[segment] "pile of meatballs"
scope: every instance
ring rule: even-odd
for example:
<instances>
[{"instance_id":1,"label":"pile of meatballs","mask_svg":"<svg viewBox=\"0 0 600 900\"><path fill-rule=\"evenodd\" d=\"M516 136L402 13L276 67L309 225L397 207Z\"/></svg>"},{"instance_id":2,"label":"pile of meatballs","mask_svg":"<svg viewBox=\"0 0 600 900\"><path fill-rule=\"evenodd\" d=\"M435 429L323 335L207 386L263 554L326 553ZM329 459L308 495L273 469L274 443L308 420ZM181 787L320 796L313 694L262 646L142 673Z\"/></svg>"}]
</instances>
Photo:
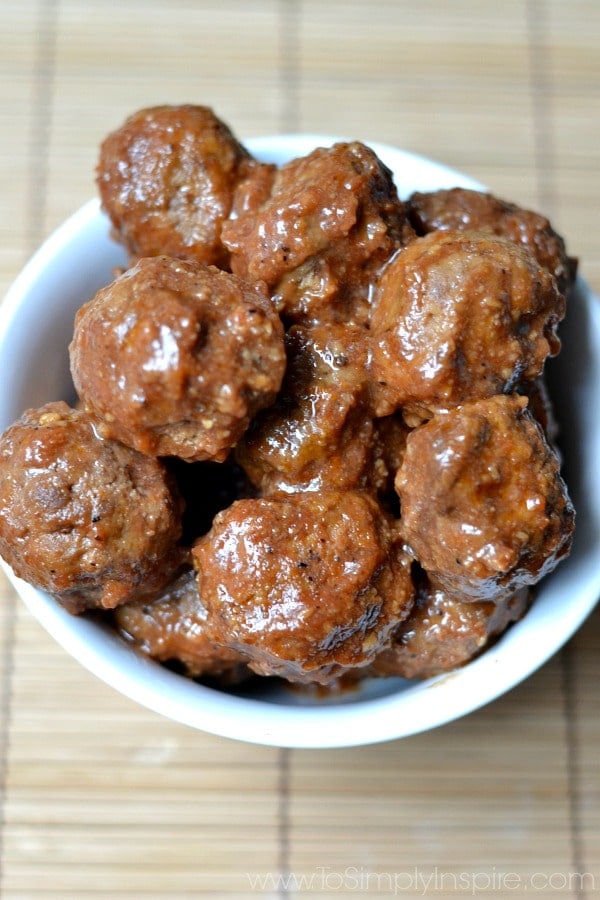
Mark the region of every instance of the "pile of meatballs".
<instances>
[{"instance_id":1,"label":"pile of meatballs","mask_svg":"<svg viewBox=\"0 0 600 900\"><path fill-rule=\"evenodd\" d=\"M96 177L102 205L128 255L128 266L77 311L69 353L77 403L58 401L28 411L0 437L0 553L17 575L51 594L73 614L100 614L143 653L193 678L229 685L261 675L303 684L333 685L367 676L425 678L451 670L477 655L527 610L534 585L569 552L575 520L555 445L556 427L543 377L545 360L559 351L558 328L577 267L546 218L485 193L457 188L399 198L390 170L361 142L339 142L277 167L254 158L208 107L187 105L141 109L103 140Z\"/></svg>"}]
</instances>

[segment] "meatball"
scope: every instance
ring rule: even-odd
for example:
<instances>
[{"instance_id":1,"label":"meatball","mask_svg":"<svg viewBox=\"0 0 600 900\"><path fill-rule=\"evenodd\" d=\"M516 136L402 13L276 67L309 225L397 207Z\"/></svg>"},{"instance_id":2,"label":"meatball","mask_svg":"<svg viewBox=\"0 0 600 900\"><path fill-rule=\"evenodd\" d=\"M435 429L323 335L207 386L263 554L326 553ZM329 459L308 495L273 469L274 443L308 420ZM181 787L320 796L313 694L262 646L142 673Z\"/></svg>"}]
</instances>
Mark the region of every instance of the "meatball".
<instances>
[{"instance_id":1,"label":"meatball","mask_svg":"<svg viewBox=\"0 0 600 900\"><path fill-rule=\"evenodd\" d=\"M187 676L209 678L230 684L237 682L248 676L249 672L242 658L233 650L216 646L205 634L205 624L207 615L199 594L194 569L188 569L167 586L160 596L151 602L137 601L120 606L114 613L114 622L120 633L145 655L183 671Z\"/></svg>"},{"instance_id":2,"label":"meatball","mask_svg":"<svg viewBox=\"0 0 600 900\"><path fill-rule=\"evenodd\" d=\"M182 506L163 464L117 442L100 440L92 422L83 411L72 409L62 402L55 402L27 412L0 437L0 553L19 577L56 596L69 611L77 614L88 608L111 608L138 597L151 597L163 588L183 561L183 551L179 546Z\"/></svg>"},{"instance_id":3,"label":"meatball","mask_svg":"<svg viewBox=\"0 0 600 900\"><path fill-rule=\"evenodd\" d=\"M205 106L184 105L180 106L160 106L141 110L130 116L122 126L107 136L101 146L97 175L97 183L102 203L113 224L116 235L133 257L164 255L192 258L200 262L225 267L228 263L228 254L220 239L222 224L231 213L236 189L243 191L245 202L238 200L243 209L257 193L254 183L273 180L274 167L255 162L226 126Z\"/></svg>"},{"instance_id":4,"label":"meatball","mask_svg":"<svg viewBox=\"0 0 600 900\"><path fill-rule=\"evenodd\" d=\"M71 351L71 367L75 386L87 410L99 420L102 436L118 439L142 452L163 456L176 456L192 461L213 459L221 462L245 430L253 414L273 401L284 374L285 356L282 324L261 284L249 284L216 268L166 257L145 258L101 291L77 312Z\"/></svg>"},{"instance_id":5,"label":"meatball","mask_svg":"<svg viewBox=\"0 0 600 900\"><path fill-rule=\"evenodd\" d=\"M515 592L520 587L532 585L553 569L569 551L574 522L573 508L559 470L558 458L547 443L541 429L526 408L525 397L501 395L468 404L438 416L409 434L403 462L395 481L400 500L404 536L409 547L429 576L442 588L467 600L498 600Z\"/></svg>"},{"instance_id":6,"label":"meatball","mask_svg":"<svg viewBox=\"0 0 600 900\"><path fill-rule=\"evenodd\" d=\"M392 646L382 652L369 669L369 674L384 677L395 676L424 679L455 669L478 655L513 622L518 620L525 614L530 602L530 590L522 588L513 595L498 602L467 602L425 581L418 587L414 608L395 634Z\"/></svg>"},{"instance_id":7,"label":"meatball","mask_svg":"<svg viewBox=\"0 0 600 900\"><path fill-rule=\"evenodd\" d=\"M207 634L214 640L245 655L251 669L262 675L279 675L291 681L326 683L350 668L367 665L390 641L392 632L411 609L414 594L409 561L387 519L369 496L353 491L326 491L274 496L268 499L240 500L215 518L212 530L193 546L193 558L197 569L200 594L208 611Z\"/></svg>"},{"instance_id":8,"label":"meatball","mask_svg":"<svg viewBox=\"0 0 600 900\"><path fill-rule=\"evenodd\" d=\"M396 249L414 236L395 188L391 173L370 149L361 143L337 143L332 148L318 148L306 156L287 163L276 174L271 195L262 205L224 223L222 234L223 243L231 252L231 270L244 277L265 280L280 304L284 315L289 321L349 321L361 323L369 319L370 285L375 273Z\"/></svg>"},{"instance_id":9,"label":"meatball","mask_svg":"<svg viewBox=\"0 0 600 900\"><path fill-rule=\"evenodd\" d=\"M236 457L252 482L264 495L274 491L319 490L333 488L355 488L363 483L373 436L373 420L365 413L363 403L366 387L366 349L362 331L347 325L333 324L308 328L293 325L286 337L288 363L282 388L275 405L259 414L236 448Z\"/></svg>"},{"instance_id":10,"label":"meatball","mask_svg":"<svg viewBox=\"0 0 600 900\"><path fill-rule=\"evenodd\" d=\"M546 358L560 350L556 329L565 312L565 301L548 271L538 265L528 251L503 237L476 232L435 232L412 242L389 263L379 281L372 324L373 348L374 409L377 415L387 415L401 407L409 424L415 424L437 412L466 402L513 390L518 383L535 379L541 372Z\"/></svg>"},{"instance_id":11,"label":"meatball","mask_svg":"<svg viewBox=\"0 0 600 900\"><path fill-rule=\"evenodd\" d=\"M488 193L460 188L427 193L415 192L407 202L408 216L418 235L440 230L483 230L504 236L524 246L532 252L540 265L549 270L556 280L559 290L565 293L573 283L576 274L577 262L567 255L563 239L552 228L548 219L539 214L504 201Z\"/></svg>"}]
</instances>

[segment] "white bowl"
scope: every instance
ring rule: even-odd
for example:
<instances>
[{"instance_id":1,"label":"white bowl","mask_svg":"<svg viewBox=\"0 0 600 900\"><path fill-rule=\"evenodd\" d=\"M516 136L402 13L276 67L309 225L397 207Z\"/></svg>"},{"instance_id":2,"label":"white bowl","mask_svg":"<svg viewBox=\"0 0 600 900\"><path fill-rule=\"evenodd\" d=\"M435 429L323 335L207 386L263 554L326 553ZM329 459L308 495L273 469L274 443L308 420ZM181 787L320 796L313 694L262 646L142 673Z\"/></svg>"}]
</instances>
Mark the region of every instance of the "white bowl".
<instances>
[{"instance_id":1,"label":"white bowl","mask_svg":"<svg viewBox=\"0 0 600 900\"><path fill-rule=\"evenodd\" d=\"M273 746L325 748L375 743L421 732L462 716L503 694L539 667L563 645L592 610L600 594L600 485L596 468L600 446L600 302L580 278L562 329L563 353L548 366L562 432L566 476L577 511L577 529L571 557L540 585L531 611L482 656L452 674L417 683L394 679L367 680L357 689L328 699L305 695L292 688L254 687L253 692L217 690L197 684L140 656L109 629L83 617L72 617L51 597L16 578L6 565L5 571L29 609L55 639L86 668L126 696L174 720L213 734ZM2 304L0 320L0 370L3 379L0 400L0 431L4 429L25 410L54 399L73 399L67 352L75 310L112 277L113 268L126 262L122 251L109 237L109 226L95 199L84 206L48 239L18 277ZM482 187L465 176L426 159L380 144L371 145L394 173L401 197L413 191L455 186ZM332 137L291 135L248 140L248 148L261 159L280 163L334 141Z\"/></svg>"}]
</instances>

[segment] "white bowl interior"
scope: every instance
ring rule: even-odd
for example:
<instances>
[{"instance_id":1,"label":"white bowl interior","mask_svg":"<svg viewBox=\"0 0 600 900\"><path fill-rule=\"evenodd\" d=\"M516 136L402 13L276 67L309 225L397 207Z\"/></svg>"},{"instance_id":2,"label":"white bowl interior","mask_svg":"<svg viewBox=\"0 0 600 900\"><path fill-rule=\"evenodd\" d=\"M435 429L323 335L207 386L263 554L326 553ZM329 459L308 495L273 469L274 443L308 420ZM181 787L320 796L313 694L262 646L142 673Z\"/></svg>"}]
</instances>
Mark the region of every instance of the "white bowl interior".
<instances>
[{"instance_id":1,"label":"white bowl interior","mask_svg":"<svg viewBox=\"0 0 600 900\"><path fill-rule=\"evenodd\" d=\"M430 729L468 713L513 687L547 660L572 635L592 609L600 594L600 485L595 467L600 451L600 302L580 278L561 332L564 352L547 366L561 431L565 473L577 511L577 526L572 556L539 586L532 610L481 657L451 674L420 683L391 679L367 680L356 689L326 698L292 688L275 687L268 681L249 690L223 691L196 684L139 655L111 630L85 617L72 617L54 599L16 578L5 564L4 569L27 606L50 634L87 669L128 697L172 719L211 733L261 744L296 747L343 747L394 739ZM74 393L69 372L68 351L75 310L113 277L113 270L126 262L122 249L109 238L109 223L93 199L58 229L28 263L7 294L0 313L0 366L4 383L0 399L0 432L26 409L56 399L72 400ZM375 142L371 146L393 172L400 195L458 185L477 188L482 185L442 164ZM262 160L280 163L338 139L316 135L287 135L248 140L249 149Z\"/></svg>"}]
</instances>

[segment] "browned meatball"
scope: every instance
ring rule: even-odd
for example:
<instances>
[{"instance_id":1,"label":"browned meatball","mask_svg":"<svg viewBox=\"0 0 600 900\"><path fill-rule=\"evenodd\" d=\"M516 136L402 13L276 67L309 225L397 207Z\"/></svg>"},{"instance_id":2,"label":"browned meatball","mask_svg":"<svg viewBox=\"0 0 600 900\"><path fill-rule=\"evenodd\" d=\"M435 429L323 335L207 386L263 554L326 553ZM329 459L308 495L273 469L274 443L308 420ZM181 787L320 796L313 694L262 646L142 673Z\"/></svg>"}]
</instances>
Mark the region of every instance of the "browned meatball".
<instances>
[{"instance_id":1,"label":"browned meatball","mask_svg":"<svg viewBox=\"0 0 600 900\"><path fill-rule=\"evenodd\" d=\"M564 482L560 476L558 460L539 427L526 409L526 397L502 395L468 404L438 416L409 434L403 462L395 482L400 499L404 534L408 545L432 580L451 593L473 600L494 600L513 594L519 587L531 585L553 569L570 548L574 514Z\"/></svg>"},{"instance_id":2,"label":"browned meatball","mask_svg":"<svg viewBox=\"0 0 600 900\"><path fill-rule=\"evenodd\" d=\"M440 230L483 230L504 236L528 248L536 258L539 264L549 270L555 277L560 291L565 293L573 282L576 273L577 261L567 256L563 239L552 228L548 219L539 214L502 200L488 193L460 188L427 193L415 192L407 202L408 215L418 235Z\"/></svg>"},{"instance_id":3,"label":"browned meatball","mask_svg":"<svg viewBox=\"0 0 600 900\"><path fill-rule=\"evenodd\" d=\"M386 415L401 407L410 425L461 403L513 390L519 381L533 380L541 373L546 356L556 354L561 346L555 330L565 311L565 301L548 271L538 265L525 249L504 238L477 232L436 232L413 241L391 261L380 278L372 324L373 348L374 407L377 415Z\"/></svg>"},{"instance_id":4,"label":"browned meatball","mask_svg":"<svg viewBox=\"0 0 600 900\"><path fill-rule=\"evenodd\" d=\"M334 323L330 325L307 328L293 325L286 337L288 363L282 389L276 403L257 417L236 448L236 457L254 484L265 494L275 491L318 490L333 488L354 488L363 484L371 451L373 428L372 418L364 413L363 403L366 386L366 347L362 330Z\"/></svg>"},{"instance_id":5,"label":"browned meatball","mask_svg":"<svg viewBox=\"0 0 600 900\"><path fill-rule=\"evenodd\" d=\"M233 275L188 261L159 257L142 260L100 292L77 313L71 352L71 367L75 386L86 407L100 422L101 435L118 439L145 453L196 460L223 460L248 425L251 417L274 399L284 374L285 360L282 325L262 285L247 283Z\"/></svg>"},{"instance_id":6,"label":"browned meatball","mask_svg":"<svg viewBox=\"0 0 600 900\"><path fill-rule=\"evenodd\" d=\"M97 182L103 206L112 221L116 234L133 257L165 255L193 258L203 263L227 266L228 254L220 242L221 226L232 210L234 191L240 184L247 204L257 191L248 189L254 178L271 180L275 169L254 161L223 122L206 106L160 106L141 110L130 116L122 126L107 136L101 146Z\"/></svg>"},{"instance_id":7,"label":"browned meatball","mask_svg":"<svg viewBox=\"0 0 600 900\"><path fill-rule=\"evenodd\" d=\"M225 223L222 234L223 242L230 251L232 270L246 278L265 280L281 305L284 315L291 320L334 320L364 322L369 318L370 283L383 262L402 244L414 236L395 188L391 173L368 147L358 142L337 144L330 148L319 148L306 156L287 163L277 172L270 197L263 205Z\"/></svg>"},{"instance_id":8,"label":"browned meatball","mask_svg":"<svg viewBox=\"0 0 600 900\"><path fill-rule=\"evenodd\" d=\"M425 581L418 588L414 607L395 635L392 646L382 652L369 669L369 674L380 676L398 676L409 679L431 677L457 668L478 655L494 639L504 632L509 624L520 619L526 611L530 602L530 590L522 589L513 595L498 602L466 602Z\"/></svg>"},{"instance_id":9,"label":"browned meatball","mask_svg":"<svg viewBox=\"0 0 600 900\"><path fill-rule=\"evenodd\" d=\"M183 552L179 546L181 505L163 464L117 442L100 440L88 415L59 401L25 413L0 439L0 552L18 576L55 595L68 610L77 613L87 608L111 608L139 596L152 596L162 589L182 562Z\"/></svg>"},{"instance_id":10,"label":"browned meatball","mask_svg":"<svg viewBox=\"0 0 600 900\"><path fill-rule=\"evenodd\" d=\"M201 597L208 611L207 632L212 639L245 655L252 670L263 675L278 675L295 682L327 682L350 668L366 665L389 643L393 629L408 613L414 600L409 560L386 519L370 496L350 491L332 491L275 496L269 499L240 500L216 517L211 532L195 544L193 550Z\"/></svg>"},{"instance_id":11,"label":"browned meatball","mask_svg":"<svg viewBox=\"0 0 600 900\"><path fill-rule=\"evenodd\" d=\"M216 646L205 634L205 625L207 614L199 595L195 571L191 569L179 575L153 602L141 601L128 603L119 607L114 613L114 621L121 634L144 654L163 663L182 669L185 674L191 677L209 677L231 684L249 676L248 670L242 658L233 650Z\"/></svg>"}]
</instances>

